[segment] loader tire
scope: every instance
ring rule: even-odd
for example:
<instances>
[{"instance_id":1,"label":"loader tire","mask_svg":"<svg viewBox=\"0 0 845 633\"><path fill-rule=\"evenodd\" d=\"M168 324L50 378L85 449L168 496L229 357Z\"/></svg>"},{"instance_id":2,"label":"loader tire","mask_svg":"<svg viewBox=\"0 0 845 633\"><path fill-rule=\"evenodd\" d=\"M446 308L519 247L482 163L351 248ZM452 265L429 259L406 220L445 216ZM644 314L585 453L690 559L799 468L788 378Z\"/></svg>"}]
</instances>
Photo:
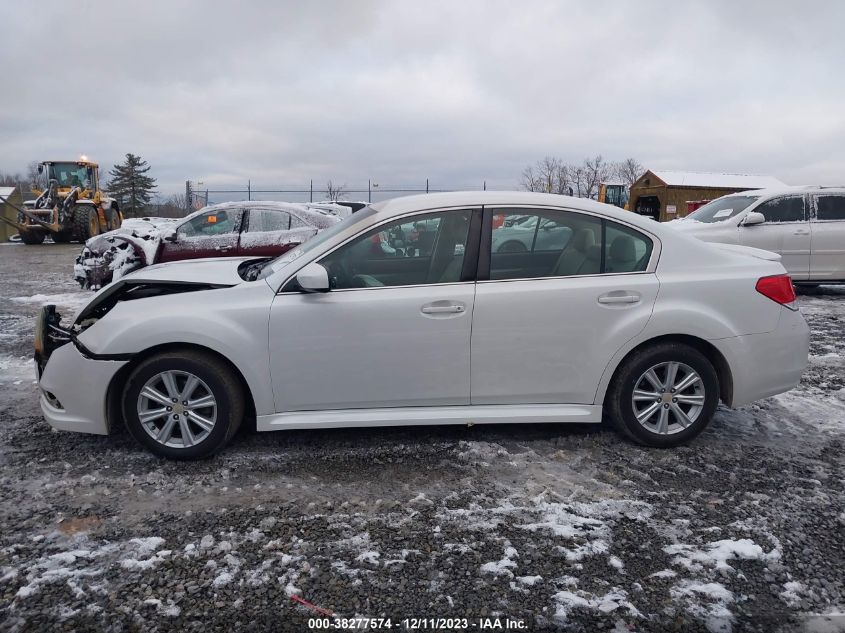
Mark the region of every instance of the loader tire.
<instances>
[{"instance_id":1,"label":"loader tire","mask_svg":"<svg viewBox=\"0 0 845 633\"><path fill-rule=\"evenodd\" d=\"M122 222L122 218L120 212L116 209L106 211L107 223L106 227L108 232L120 228Z\"/></svg>"},{"instance_id":2,"label":"loader tire","mask_svg":"<svg viewBox=\"0 0 845 633\"><path fill-rule=\"evenodd\" d=\"M83 205L75 205L73 215L74 232L77 238L84 243L88 239L97 235L100 233L100 228L97 210L93 206Z\"/></svg>"},{"instance_id":3,"label":"loader tire","mask_svg":"<svg viewBox=\"0 0 845 633\"><path fill-rule=\"evenodd\" d=\"M71 231L64 230L51 235L52 239L54 243L69 243L73 236Z\"/></svg>"},{"instance_id":4,"label":"loader tire","mask_svg":"<svg viewBox=\"0 0 845 633\"><path fill-rule=\"evenodd\" d=\"M19 234L22 242L27 245L37 245L43 243L45 237L45 233L41 231L21 231Z\"/></svg>"}]
</instances>

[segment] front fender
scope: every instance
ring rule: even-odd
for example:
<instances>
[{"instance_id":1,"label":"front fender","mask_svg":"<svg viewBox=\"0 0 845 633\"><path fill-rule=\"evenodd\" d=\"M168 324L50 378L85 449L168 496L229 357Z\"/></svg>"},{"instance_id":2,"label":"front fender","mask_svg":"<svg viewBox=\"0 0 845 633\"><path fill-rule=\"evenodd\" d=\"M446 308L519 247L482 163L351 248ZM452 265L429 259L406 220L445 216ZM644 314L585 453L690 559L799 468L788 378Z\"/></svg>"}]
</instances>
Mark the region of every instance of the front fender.
<instances>
[{"instance_id":1,"label":"front fender","mask_svg":"<svg viewBox=\"0 0 845 633\"><path fill-rule=\"evenodd\" d=\"M243 376L252 394L258 416L275 412L269 376L269 358L268 329L270 307L274 292L263 282L254 282L231 287L167 295L119 302L102 318L78 336L79 342L92 353L100 355L134 355L161 345L184 344L201 346L220 354L235 366Z\"/></svg>"}]
</instances>

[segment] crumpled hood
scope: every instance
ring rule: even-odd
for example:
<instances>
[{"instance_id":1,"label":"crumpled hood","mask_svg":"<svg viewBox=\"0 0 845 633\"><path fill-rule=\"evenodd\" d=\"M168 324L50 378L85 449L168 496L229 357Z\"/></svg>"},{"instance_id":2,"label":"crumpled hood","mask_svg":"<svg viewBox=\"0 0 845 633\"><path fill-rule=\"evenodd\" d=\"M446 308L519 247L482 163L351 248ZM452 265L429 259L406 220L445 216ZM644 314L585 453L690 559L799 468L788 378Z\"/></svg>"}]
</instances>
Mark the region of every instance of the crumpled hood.
<instances>
[{"instance_id":1,"label":"crumpled hood","mask_svg":"<svg viewBox=\"0 0 845 633\"><path fill-rule=\"evenodd\" d=\"M157 264L140 269L127 275L124 279L132 282L147 281L182 282L233 285L243 283L243 279L238 274L238 266L246 260L255 259L255 257L236 257L232 258L217 258L197 259Z\"/></svg>"}]
</instances>

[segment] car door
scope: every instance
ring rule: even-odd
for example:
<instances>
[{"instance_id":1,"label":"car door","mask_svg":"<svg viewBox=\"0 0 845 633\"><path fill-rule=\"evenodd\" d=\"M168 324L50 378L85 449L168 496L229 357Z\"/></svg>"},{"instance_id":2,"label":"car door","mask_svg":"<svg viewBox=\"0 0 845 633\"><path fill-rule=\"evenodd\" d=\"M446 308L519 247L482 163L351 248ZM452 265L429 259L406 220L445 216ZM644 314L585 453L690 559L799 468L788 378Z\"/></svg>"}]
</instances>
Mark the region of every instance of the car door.
<instances>
[{"instance_id":1,"label":"car door","mask_svg":"<svg viewBox=\"0 0 845 633\"><path fill-rule=\"evenodd\" d=\"M470 398L470 337L475 288L474 277L481 218L479 210L457 209L405 216L382 224L356 237L316 260L329 271L331 291L314 295L299 291L294 278L284 285L272 304L270 319L270 355L272 380L277 411L453 405L467 405Z\"/></svg>"},{"instance_id":2,"label":"car door","mask_svg":"<svg viewBox=\"0 0 845 633\"><path fill-rule=\"evenodd\" d=\"M290 213L281 209L253 207L246 212L238 246L238 254L245 256L277 256L294 247L298 242L293 242L287 239L290 233L291 225L291 217Z\"/></svg>"},{"instance_id":3,"label":"car door","mask_svg":"<svg viewBox=\"0 0 845 633\"><path fill-rule=\"evenodd\" d=\"M794 194L777 197L764 202L750 210L763 214L766 219L765 223L753 225L741 223L739 227L741 244L778 253L782 255L782 263L792 277L797 280L808 278L810 263L811 233L804 194Z\"/></svg>"},{"instance_id":4,"label":"car door","mask_svg":"<svg viewBox=\"0 0 845 633\"><path fill-rule=\"evenodd\" d=\"M812 248L809 279L816 281L834 280L839 281L845 281L845 193L821 193L813 195L813 209L811 225L812 235Z\"/></svg>"},{"instance_id":5,"label":"car door","mask_svg":"<svg viewBox=\"0 0 845 633\"><path fill-rule=\"evenodd\" d=\"M163 240L159 261L163 262L199 258L227 256L237 255L238 243L243 209L237 208L213 209L193 217L178 225L172 238Z\"/></svg>"},{"instance_id":6,"label":"car door","mask_svg":"<svg viewBox=\"0 0 845 633\"><path fill-rule=\"evenodd\" d=\"M593 404L599 380L613 354L647 325L659 289L652 262L656 245L653 238L631 227L586 214L556 209L495 208L485 211L485 234L482 239L471 342L471 404ZM554 222L557 231L566 226L567 240L549 240L548 246L535 242L535 250L522 253L488 251L493 243L497 243L496 230L506 231L513 215L532 215ZM500 229L492 229L492 217L505 215Z\"/></svg>"}]
</instances>

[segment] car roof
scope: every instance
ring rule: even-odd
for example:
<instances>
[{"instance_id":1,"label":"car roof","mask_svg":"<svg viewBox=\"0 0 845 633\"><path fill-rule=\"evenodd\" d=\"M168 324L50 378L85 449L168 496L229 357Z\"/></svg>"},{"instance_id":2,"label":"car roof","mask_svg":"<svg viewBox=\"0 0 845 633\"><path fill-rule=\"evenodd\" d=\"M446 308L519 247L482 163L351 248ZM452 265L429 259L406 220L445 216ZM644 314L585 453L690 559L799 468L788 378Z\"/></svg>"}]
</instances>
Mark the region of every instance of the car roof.
<instances>
[{"instance_id":1,"label":"car roof","mask_svg":"<svg viewBox=\"0 0 845 633\"><path fill-rule=\"evenodd\" d=\"M254 200L252 201L236 201L217 203L202 208L187 215L182 218L176 219L181 222L185 221L209 211L247 208L252 209L265 209L290 212L308 217L325 217L329 216L336 217L324 208L308 203L297 203L278 201L270 201Z\"/></svg>"},{"instance_id":2,"label":"car roof","mask_svg":"<svg viewBox=\"0 0 845 633\"><path fill-rule=\"evenodd\" d=\"M636 225L653 232L657 223L647 217L606 204L589 199L553 194L519 191L462 191L454 192L422 194L395 198L369 205L377 211L381 218L387 218L418 210L486 205L484 206L552 206L597 213L609 218Z\"/></svg>"},{"instance_id":3,"label":"car roof","mask_svg":"<svg viewBox=\"0 0 845 633\"><path fill-rule=\"evenodd\" d=\"M802 193L845 193L845 185L798 185L796 186L788 186L749 190L728 194L723 197L738 197L745 196L766 197L766 198L779 195Z\"/></svg>"}]
</instances>

